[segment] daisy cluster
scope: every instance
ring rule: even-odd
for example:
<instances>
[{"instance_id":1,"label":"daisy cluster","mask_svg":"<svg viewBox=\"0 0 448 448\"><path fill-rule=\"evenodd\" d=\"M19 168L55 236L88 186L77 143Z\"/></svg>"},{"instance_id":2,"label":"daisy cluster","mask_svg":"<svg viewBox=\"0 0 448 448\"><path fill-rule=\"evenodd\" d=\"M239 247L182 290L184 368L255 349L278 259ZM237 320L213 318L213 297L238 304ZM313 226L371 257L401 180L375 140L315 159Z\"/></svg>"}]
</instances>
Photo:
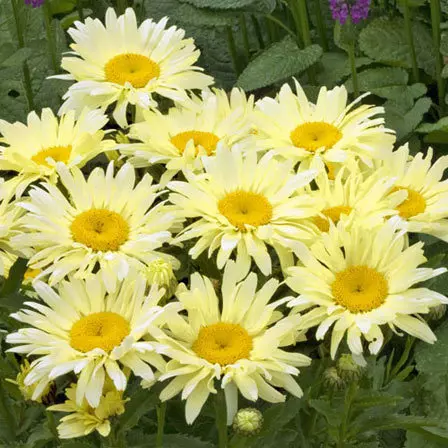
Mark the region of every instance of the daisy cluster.
<instances>
[{"instance_id":1,"label":"daisy cluster","mask_svg":"<svg viewBox=\"0 0 448 448\"><path fill-rule=\"evenodd\" d=\"M195 65L200 53L181 29L147 19L139 27L132 8L119 17L109 8L104 22L89 18L70 29L72 53L61 61L68 74L59 77L73 81L57 118L50 109L29 113L27 124L0 121L0 169L15 174L0 185L0 250L4 277L17 257L29 259L25 282L35 289L24 308L13 314L21 328L7 336L11 352L28 356L16 381L27 398L41 402L62 375L72 380L64 402L48 409L66 413L58 427L61 438L84 436L95 430L105 437L110 432L110 418L124 412L126 387L131 377L140 378L143 389L162 381L161 401L182 394L188 423L193 423L210 396L224 390L229 425L238 409L238 395L252 401L283 402L288 394L303 395L296 376L312 360L294 346L308 337L327 338L333 359L342 342L360 364L366 354L378 354L386 332L407 333L432 344L436 338L422 316L448 301L446 297L420 284L444 272L445 268L426 268L422 241L410 245L409 234L422 233L448 242L448 182L442 180L448 157L433 159L432 150L412 156L407 145L394 150L395 132L384 127L383 108L366 104L364 95L350 104L345 87L322 88L315 103L311 102L298 82L283 85L276 96L255 99L236 87L229 93L210 87L214 80ZM194 271L189 279L182 278L178 251L184 251L194 266L201 266L198 258L217 267L218 279ZM106 167L87 168L106 155L111 161ZM162 109L169 99L171 108Z\"/></svg>"}]
</instances>

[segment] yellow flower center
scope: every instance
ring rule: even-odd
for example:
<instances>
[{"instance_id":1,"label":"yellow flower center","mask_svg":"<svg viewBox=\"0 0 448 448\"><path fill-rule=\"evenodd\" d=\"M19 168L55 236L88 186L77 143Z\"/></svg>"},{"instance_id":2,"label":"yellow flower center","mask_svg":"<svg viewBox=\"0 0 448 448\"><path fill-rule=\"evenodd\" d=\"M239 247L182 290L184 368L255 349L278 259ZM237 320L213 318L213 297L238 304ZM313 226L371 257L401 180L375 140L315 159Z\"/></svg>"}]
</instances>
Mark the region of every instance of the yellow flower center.
<instances>
[{"instance_id":1,"label":"yellow flower center","mask_svg":"<svg viewBox=\"0 0 448 448\"><path fill-rule=\"evenodd\" d=\"M32 280L37 277L37 275L41 273L42 271L41 269L37 269L27 268L27 269L24 275L24 279L27 280Z\"/></svg>"},{"instance_id":2,"label":"yellow flower center","mask_svg":"<svg viewBox=\"0 0 448 448\"><path fill-rule=\"evenodd\" d=\"M81 243L97 251L115 251L119 250L120 246L127 241L129 234L129 226L122 216L115 212L105 209L91 209L80 214L75 218L70 227L74 241Z\"/></svg>"},{"instance_id":3,"label":"yellow flower center","mask_svg":"<svg viewBox=\"0 0 448 448\"><path fill-rule=\"evenodd\" d=\"M219 141L219 137L213 133L193 130L194 131L188 131L182 132L171 137L171 143L179 150L180 154L183 154L189 141L193 140L195 147L197 156L199 150L199 146L203 147L206 151L207 155L211 155L215 152L217 144Z\"/></svg>"},{"instance_id":4,"label":"yellow flower center","mask_svg":"<svg viewBox=\"0 0 448 448\"><path fill-rule=\"evenodd\" d=\"M367 312L377 308L383 304L388 295L388 282L383 274L374 269L364 265L356 265L347 268L343 271L337 273L334 281L331 286L334 299L338 304L344 307L353 313L358 313Z\"/></svg>"},{"instance_id":5,"label":"yellow flower center","mask_svg":"<svg viewBox=\"0 0 448 448\"><path fill-rule=\"evenodd\" d=\"M319 216L314 216L312 219L314 224L323 232L328 232L330 228L329 220L336 224L340 219L341 214L349 215L352 210L352 208L348 206L337 206L322 210L321 213L327 217L328 219L323 218Z\"/></svg>"},{"instance_id":6,"label":"yellow flower center","mask_svg":"<svg viewBox=\"0 0 448 448\"><path fill-rule=\"evenodd\" d=\"M192 350L201 357L214 364L219 364L223 366L235 363L237 360L248 358L253 347L252 339L244 328L237 324L222 322L202 327L195 342L193 343Z\"/></svg>"},{"instance_id":7,"label":"yellow flower center","mask_svg":"<svg viewBox=\"0 0 448 448\"><path fill-rule=\"evenodd\" d=\"M424 212L426 208L426 201L422 195L418 192L412 189L405 187L393 187L392 192L401 190L405 190L409 193L407 199L395 208L398 210L400 216L406 219L410 218Z\"/></svg>"},{"instance_id":8,"label":"yellow flower center","mask_svg":"<svg viewBox=\"0 0 448 448\"><path fill-rule=\"evenodd\" d=\"M144 55L131 53L124 53L116 56L109 60L104 68L107 81L118 84L123 85L128 81L135 88L142 88L146 86L150 80L159 77L160 73L160 68L158 64Z\"/></svg>"},{"instance_id":9,"label":"yellow flower center","mask_svg":"<svg viewBox=\"0 0 448 448\"><path fill-rule=\"evenodd\" d=\"M69 145L67 146L55 146L43 149L31 157L31 160L36 163L51 168L51 165L47 163L46 159L50 157L56 161L54 162L62 162L66 163L69 160L73 146Z\"/></svg>"},{"instance_id":10,"label":"yellow flower center","mask_svg":"<svg viewBox=\"0 0 448 448\"><path fill-rule=\"evenodd\" d=\"M130 327L128 321L119 314L112 312L98 312L83 317L74 323L70 331L70 344L73 348L82 352L88 352L96 348L100 348L107 352L112 351L114 347L119 346L123 340L130 332Z\"/></svg>"},{"instance_id":11,"label":"yellow flower center","mask_svg":"<svg viewBox=\"0 0 448 448\"><path fill-rule=\"evenodd\" d=\"M246 231L246 224L254 227L267 224L271 221L273 213L272 205L264 195L256 193L238 190L227 194L218 203L218 208L221 214L225 216L232 225L243 231Z\"/></svg>"},{"instance_id":12,"label":"yellow flower center","mask_svg":"<svg viewBox=\"0 0 448 448\"><path fill-rule=\"evenodd\" d=\"M308 122L298 126L291 132L290 137L295 147L303 148L310 152L314 152L321 148L329 149L335 145L343 136L341 132L337 127L325 122Z\"/></svg>"}]
</instances>

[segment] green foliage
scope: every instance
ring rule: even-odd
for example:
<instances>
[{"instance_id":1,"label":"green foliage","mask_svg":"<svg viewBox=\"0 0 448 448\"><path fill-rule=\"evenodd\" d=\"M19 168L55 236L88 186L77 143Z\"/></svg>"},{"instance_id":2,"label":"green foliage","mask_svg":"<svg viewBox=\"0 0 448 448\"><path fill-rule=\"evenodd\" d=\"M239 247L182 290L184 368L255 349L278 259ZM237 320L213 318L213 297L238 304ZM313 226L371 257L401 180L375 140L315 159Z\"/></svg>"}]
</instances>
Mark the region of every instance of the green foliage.
<instances>
[{"instance_id":1,"label":"green foliage","mask_svg":"<svg viewBox=\"0 0 448 448\"><path fill-rule=\"evenodd\" d=\"M249 91L264 87L285 80L290 77L299 74L318 61L322 55L322 48L318 45L312 45L300 51L297 45L290 37L286 37L281 41L274 44L260 54L252 61L249 64L238 79L237 85L242 88Z\"/></svg>"},{"instance_id":2,"label":"green foliage","mask_svg":"<svg viewBox=\"0 0 448 448\"><path fill-rule=\"evenodd\" d=\"M403 19L399 18L395 18L382 17L374 20L361 31L359 38L360 49L370 58L387 65L409 68L412 66L410 51L405 32L405 24ZM432 44L432 40L430 30L426 25L420 22L414 22L413 27L414 42L415 46L418 66L423 69L431 76L435 76L435 58L436 53Z\"/></svg>"}]
</instances>

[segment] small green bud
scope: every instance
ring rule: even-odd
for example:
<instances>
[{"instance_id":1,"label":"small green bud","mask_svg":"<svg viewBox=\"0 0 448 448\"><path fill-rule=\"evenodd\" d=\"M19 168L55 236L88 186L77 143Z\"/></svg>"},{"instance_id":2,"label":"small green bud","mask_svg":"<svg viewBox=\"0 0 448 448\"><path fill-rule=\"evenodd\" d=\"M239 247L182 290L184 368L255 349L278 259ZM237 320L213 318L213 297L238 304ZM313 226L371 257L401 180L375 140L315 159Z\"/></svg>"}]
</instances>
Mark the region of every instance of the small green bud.
<instances>
[{"instance_id":1,"label":"small green bud","mask_svg":"<svg viewBox=\"0 0 448 448\"><path fill-rule=\"evenodd\" d=\"M178 283L173 271L171 263L161 258L158 258L150 263L145 270L145 274L148 281L149 285L156 285L161 288L165 288L166 291L162 300L164 302L173 296L173 295L176 290Z\"/></svg>"},{"instance_id":2,"label":"small green bud","mask_svg":"<svg viewBox=\"0 0 448 448\"><path fill-rule=\"evenodd\" d=\"M337 363L337 370L340 377L346 382L352 381L361 377L363 372L362 367L355 363L351 354L342 354Z\"/></svg>"},{"instance_id":3,"label":"small green bud","mask_svg":"<svg viewBox=\"0 0 448 448\"><path fill-rule=\"evenodd\" d=\"M243 436L247 437L255 435L259 433L262 427L263 423L263 417L262 413L258 410L254 408L245 408L239 410L235 416L233 422L233 428L236 433Z\"/></svg>"},{"instance_id":4,"label":"small green bud","mask_svg":"<svg viewBox=\"0 0 448 448\"><path fill-rule=\"evenodd\" d=\"M324 382L329 388L340 389L344 386L344 381L340 376L336 367L330 367L325 370L323 374L324 378Z\"/></svg>"},{"instance_id":5,"label":"small green bud","mask_svg":"<svg viewBox=\"0 0 448 448\"><path fill-rule=\"evenodd\" d=\"M433 320L434 321L439 320L445 315L447 306L445 304L441 304L439 305L434 307L429 310L428 316L429 320Z\"/></svg>"}]
</instances>

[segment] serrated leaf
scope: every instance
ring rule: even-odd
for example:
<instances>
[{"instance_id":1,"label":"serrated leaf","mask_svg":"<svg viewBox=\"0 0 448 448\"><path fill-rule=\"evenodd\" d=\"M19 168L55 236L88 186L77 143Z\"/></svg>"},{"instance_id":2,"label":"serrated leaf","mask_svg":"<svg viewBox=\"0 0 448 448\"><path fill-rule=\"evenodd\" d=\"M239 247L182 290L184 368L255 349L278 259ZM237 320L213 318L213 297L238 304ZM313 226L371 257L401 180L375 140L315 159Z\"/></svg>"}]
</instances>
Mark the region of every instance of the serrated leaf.
<instances>
[{"instance_id":1,"label":"serrated leaf","mask_svg":"<svg viewBox=\"0 0 448 448\"><path fill-rule=\"evenodd\" d=\"M339 409L335 409L332 404L329 400L317 399L309 399L309 405L325 417L327 421L330 426L339 426L342 418L342 414Z\"/></svg>"},{"instance_id":2,"label":"serrated leaf","mask_svg":"<svg viewBox=\"0 0 448 448\"><path fill-rule=\"evenodd\" d=\"M208 442L192 436L180 434L165 434L163 440L163 448L214 448L215 444ZM133 448L151 448L156 446L156 440L155 436L148 436L145 444L141 445L133 446Z\"/></svg>"},{"instance_id":3,"label":"serrated leaf","mask_svg":"<svg viewBox=\"0 0 448 448\"><path fill-rule=\"evenodd\" d=\"M353 403L353 406L358 409L362 409L380 406L396 406L399 402L403 400L403 397L395 395L390 394L385 392L373 391L364 391L359 393Z\"/></svg>"},{"instance_id":4,"label":"serrated leaf","mask_svg":"<svg viewBox=\"0 0 448 448\"><path fill-rule=\"evenodd\" d=\"M188 4L181 4L176 11L176 18L179 18L179 21L184 24L189 24L197 26L210 26L212 27L229 26L235 25L237 21L237 17L236 15L226 11L218 12L207 9L200 9Z\"/></svg>"},{"instance_id":5,"label":"serrated leaf","mask_svg":"<svg viewBox=\"0 0 448 448\"><path fill-rule=\"evenodd\" d=\"M408 73L406 70L399 68L394 68L384 67L382 68L367 69L358 73L358 84L360 91L370 91L373 93L377 89L394 86L398 86L402 87L407 85L409 77ZM349 91L353 91L353 84L351 78L346 82L346 86Z\"/></svg>"},{"instance_id":6,"label":"serrated leaf","mask_svg":"<svg viewBox=\"0 0 448 448\"><path fill-rule=\"evenodd\" d=\"M377 61L390 65L408 68L412 68L411 53L406 36L404 20L400 18L395 18L381 17L374 20L361 31L359 38L360 49L369 57ZM418 66L423 69L431 76L435 77L435 67L436 55L432 41L431 33L428 27L422 23L414 21L413 26L414 44L416 52Z\"/></svg>"},{"instance_id":7,"label":"serrated leaf","mask_svg":"<svg viewBox=\"0 0 448 448\"><path fill-rule=\"evenodd\" d=\"M237 86L249 91L268 86L299 74L318 61L322 55L322 48L318 45L312 45L302 50L299 48L292 38L288 36L281 41L274 44L257 56L254 60L250 62L246 68L241 74L237 82Z\"/></svg>"},{"instance_id":8,"label":"serrated leaf","mask_svg":"<svg viewBox=\"0 0 448 448\"><path fill-rule=\"evenodd\" d=\"M268 13L272 12L276 7L275 0L218 0L220 1L212 0L179 0L183 3L188 3L196 7L201 8L208 8L218 10L227 10L231 9L238 10L245 10L261 12Z\"/></svg>"}]
</instances>

